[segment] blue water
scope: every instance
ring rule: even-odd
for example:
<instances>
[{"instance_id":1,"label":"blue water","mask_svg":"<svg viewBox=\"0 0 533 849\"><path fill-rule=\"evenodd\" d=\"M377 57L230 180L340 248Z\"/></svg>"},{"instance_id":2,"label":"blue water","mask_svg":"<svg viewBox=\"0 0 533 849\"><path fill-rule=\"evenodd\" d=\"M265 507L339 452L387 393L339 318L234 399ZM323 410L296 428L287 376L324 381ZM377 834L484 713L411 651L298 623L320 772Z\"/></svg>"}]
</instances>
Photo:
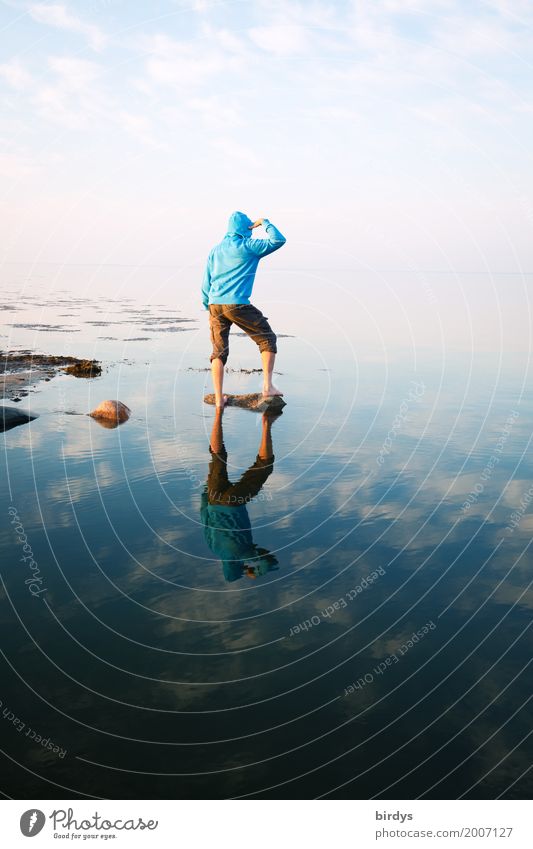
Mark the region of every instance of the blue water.
<instances>
[{"instance_id":1,"label":"blue water","mask_svg":"<svg viewBox=\"0 0 533 849\"><path fill-rule=\"evenodd\" d=\"M315 798L528 798L531 794L531 626L530 546L533 527L531 442L533 410L525 367L467 355L399 357L382 361L349 356L332 342L309 364L308 350L297 336L280 339L276 381L285 392L287 406L275 421L235 407L226 411L215 437L224 439L229 480L236 484L271 438L273 458L267 479L244 507L263 567L246 551L236 580L227 581L221 561L206 542L201 512L202 493L208 483L214 410L202 402L210 383L207 362L205 331L194 321L184 332L139 331L140 325L124 328L124 302L109 300L103 312L119 323L106 327L85 324L69 334L8 328L11 345L100 357L105 368L102 377L88 381L62 375L42 384L19 405L40 414L34 422L1 435L2 712L3 793L16 798ZM118 398L132 408L132 418L118 429L104 429L84 414L105 398ZM258 359L250 341L234 336L230 366L257 367ZM260 374L227 373L226 391L249 392L260 389ZM97 321L94 302L83 306ZM149 336L148 341L124 342L133 336Z\"/></svg>"}]
</instances>

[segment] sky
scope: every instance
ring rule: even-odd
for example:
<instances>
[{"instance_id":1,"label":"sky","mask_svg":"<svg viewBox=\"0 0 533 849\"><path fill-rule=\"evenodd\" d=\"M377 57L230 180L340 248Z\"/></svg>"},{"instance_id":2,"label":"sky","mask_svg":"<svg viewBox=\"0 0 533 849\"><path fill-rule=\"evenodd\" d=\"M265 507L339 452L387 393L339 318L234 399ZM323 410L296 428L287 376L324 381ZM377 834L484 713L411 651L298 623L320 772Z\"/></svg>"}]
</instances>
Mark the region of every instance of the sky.
<instances>
[{"instance_id":1,"label":"sky","mask_svg":"<svg viewBox=\"0 0 533 849\"><path fill-rule=\"evenodd\" d=\"M234 210L271 219L288 238L283 251L269 259L271 269L300 275L303 297L308 273L316 276L318 292L325 274L398 270L507 273L533 272L533 87L533 3L529 0L307 0L150 0L76 0L60 2L9 1L0 3L2 128L0 132L1 222L3 235L0 262L172 265L194 282L201 274L209 248L224 235L228 215Z\"/></svg>"}]
</instances>

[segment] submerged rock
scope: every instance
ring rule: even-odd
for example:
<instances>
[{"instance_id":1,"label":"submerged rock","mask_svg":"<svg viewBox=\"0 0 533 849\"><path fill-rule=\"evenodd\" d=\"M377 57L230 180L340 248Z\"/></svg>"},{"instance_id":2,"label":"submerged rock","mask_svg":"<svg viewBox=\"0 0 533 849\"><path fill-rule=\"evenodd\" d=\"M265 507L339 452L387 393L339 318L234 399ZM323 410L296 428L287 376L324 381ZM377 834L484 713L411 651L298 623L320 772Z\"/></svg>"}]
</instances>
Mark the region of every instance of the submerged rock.
<instances>
[{"instance_id":1,"label":"submerged rock","mask_svg":"<svg viewBox=\"0 0 533 849\"><path fill-rule=\"evenodd\" d=\"M28 350L24 351L0 351L0 355L4 367L0 369L0 398L15 400L22 394L26 394L42 380L48 381L61 371L77 377L91 378L99 376L102 370L100 364L95 360L80 359L72 356L62 356L43 354L38 354Z\"/></svg>"},{"instance_id":2,"label":"submerged rock","mask_svg":"<svg viewBox=\"0 0 533 849\"><path fill-rule=\"evenodd\" d=\"M11 407L0 407L0 432L4 432L18 426L29 422L37 418L37 415L30 414L17 408Z\"/></svg>"},{"instance_id":3,"label":"submerged rock","mask_svg":"<svg viewBox=\"0 0 533 849\"><path fill-rule=\"evenodd\" d=\"M281 396L270 396L264 399L261 393L253 393L241 395L233 395L225 393L227 397L226 407L231 406L235 406L259 412L274 412L279 413L286 404ZM215 405L215 395L212 393L204 396L204 402L211 405Z\"/></svg>"},{"instance_id":4,"label":"submerged rock","mask_svg":"<svg viewBox=\"0 0 533 849\"><path fill-rule=\"evenodd\" d=\"M66 373L76 377L87 378L101 376L102 370L101 366L97 360L81 359L63 369Z\"/></svg>"},{"instance_id":5,"label":"submerged rock","mask_svg":"<svg viewBox=\"0 0 533 849\"><path fill-rule=\"evenodd\" d=\"M128 420L131 414L131 410L126 405L119 401L115 400L106 400L101 403L88 415L93 418L101 425L108 428L114 428Z\"/></svg>"}]
</instances>

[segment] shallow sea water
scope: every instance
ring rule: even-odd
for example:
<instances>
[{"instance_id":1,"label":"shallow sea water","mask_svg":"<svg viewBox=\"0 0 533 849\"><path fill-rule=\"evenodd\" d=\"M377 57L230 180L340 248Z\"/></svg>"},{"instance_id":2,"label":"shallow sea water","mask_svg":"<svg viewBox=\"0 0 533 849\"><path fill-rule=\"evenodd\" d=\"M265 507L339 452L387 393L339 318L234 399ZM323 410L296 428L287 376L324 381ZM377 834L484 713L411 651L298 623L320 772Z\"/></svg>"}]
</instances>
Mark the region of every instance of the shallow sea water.
<instances>
[{"instance_id":1,"label":"shallow sea water","mask_svg":"<svg viewBox=\"0 0 533 849\"><path fill-rule=\"evenodd\" d=\"M310 364L297 337L280 339L278 381L288 400L282 415L270 423L257 414L234 408L226 410L221 423L229 480L235 483L250 469L270 432L274 457L265 479L254 483L241 515L242 548L220 528L217 542L235 555L228 564L209 545L202 506L210 468L214 411L201 400L210 387L207 366L207 340L194 321L185 332L153 331L173 305L151 307L152 320L125 325L125 309L143 310L135 301L77 302L64 293L67 332L10 328L11 345L101 358L105 373L91 382L62 375L40 385L19 406L40 413L36 421L2 435L0 536L3 790L14 798L315 798L528 798L531 794L531 664L532 404L523 369L456 357L399 358L392 363L346 357L333 346ZM132 418L118 429L104 429L84 414L106 398L118 398L132 407ZM230 366L258 366L250 341L234 336ZM249 392L260 389L260 374L228 373L226 391Z\"/></svg>"}]
</instances>

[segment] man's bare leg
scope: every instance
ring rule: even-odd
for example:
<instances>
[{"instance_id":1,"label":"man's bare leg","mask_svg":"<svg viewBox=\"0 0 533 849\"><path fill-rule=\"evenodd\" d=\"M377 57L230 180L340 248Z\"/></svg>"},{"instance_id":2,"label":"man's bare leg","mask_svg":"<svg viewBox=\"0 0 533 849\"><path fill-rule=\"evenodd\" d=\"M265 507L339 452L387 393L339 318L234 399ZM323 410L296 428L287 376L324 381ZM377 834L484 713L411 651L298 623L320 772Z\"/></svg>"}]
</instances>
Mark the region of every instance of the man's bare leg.
<instances>
[{"instance_id":1,"label":"man's bare leg","mask_svg":"<svg viewBox=\"0 0 533 849\"><path fill-rule=\"evenodd\" d=\"M211 369L215 398L215 404L217 408L223 408L227 400L227 396L223 394L222 390L223 388L224 364L221 359L217 357L211 361Z\"/></svg>"},{"instance_id":2,"label":"man's bare leg","mask_svg":"<svg viewBox=\"0 0 533 849\"><path fill-rule=\"evenodd\" d=\"M262 419L262 433L260 445L258 450L258 454L261 459L266 460L273 456L273 451L271 429L272 425L276 418L266 414L263 414Z\"/></svg>"},{"instance_id":3,"label":"man's bare leg","mask_svg":"<svg viewBox=\"0 0 533 849\"><path fill-rule=\"evenodd\" d=\"M212 428L210 443L210 447L216 454L220 454L223 446L222 416L223 411L223 407L217 407L216 410Z\"/></svg>"},{"instance_id":4,"label":"man's bare leg","mask_svg":"<svg viewBox=\"0 0 533 849\"><path fill-rule=\"evenodd\" d=\"M276 354L269 351L261 351L263 374L263 396L279 396L284 393L275 387L272 382L272 377Z\"/></svg>"}]
</instances>

